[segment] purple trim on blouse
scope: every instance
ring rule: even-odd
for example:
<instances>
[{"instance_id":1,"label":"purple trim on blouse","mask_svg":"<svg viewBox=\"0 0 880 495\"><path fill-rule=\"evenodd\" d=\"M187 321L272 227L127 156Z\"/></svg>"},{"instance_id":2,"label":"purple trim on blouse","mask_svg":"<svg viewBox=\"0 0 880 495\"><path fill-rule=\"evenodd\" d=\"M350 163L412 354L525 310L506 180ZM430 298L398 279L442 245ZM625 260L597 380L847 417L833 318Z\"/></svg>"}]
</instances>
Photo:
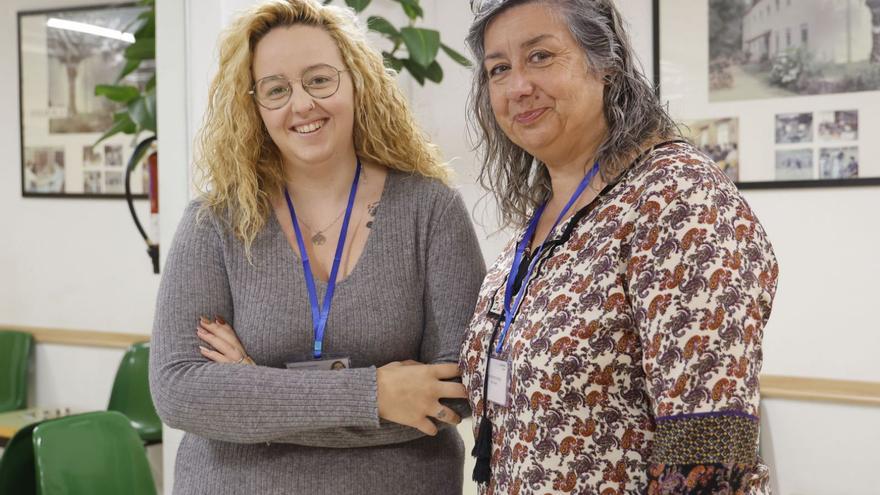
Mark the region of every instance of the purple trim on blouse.
<instances>
[{"instance_id":1,"label":"purple trim on blouse","mask_svg":"<svg viewBox=\"0 0 880 495\"><path fill-rule=\"evenodd\" d=\"M716 411L714 412L694 413L660 417L655 419L656 422L660 422L673 420L712 417L735 416L749 419L753 421L759 421L759 418L744 412L738 411Z\"/></svg>"}]
</instances>

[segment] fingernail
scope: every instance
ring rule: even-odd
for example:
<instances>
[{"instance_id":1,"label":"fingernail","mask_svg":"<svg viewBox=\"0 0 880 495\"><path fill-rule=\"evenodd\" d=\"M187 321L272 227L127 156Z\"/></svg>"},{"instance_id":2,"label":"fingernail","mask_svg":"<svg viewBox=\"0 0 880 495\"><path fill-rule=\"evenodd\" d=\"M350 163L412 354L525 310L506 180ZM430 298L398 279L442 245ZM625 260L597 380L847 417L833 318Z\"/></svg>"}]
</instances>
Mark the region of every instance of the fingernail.
<instances>
[{"instance_id":1,"label":"fingernail","mask_svg":"<svg viewBox=\"0 0 880 495\"><path fill-rule=\"evenodd\" d=\"M211 322L211 321L208 317L204 316L200 316L200 320L203 324L207 324Z\"/></svg>"},{"instance_id":2,"label":"fingernail","mask_svg":"<svg viewBox=\"0 0 880 495\"><path fill-rule=\"evenodd\" d=\"M207 352L208 350L207 348L203 346L199 346L199 349L204 352Z\"/></svg>"},{"instance_id":3,"label":"fingernail","mask_svg":"<svg viewBox=\"0 0 880 495\"><path fill-rule=\"evenodd\" d=\"M198 328L197 330L197 334L203 335L207 333L206 331L201 328Z\"/></svg>"},{"instance_id":4,"label":"fingernail","mask_svg":"<svg viewBox=\"0 0 880 495\"><path fill-rule=\"evenodd\" d=\"M219 324L226 324L226 322L221 316L217 315L216 317L215 315L215 321Z\"/></svg>"}]
</instances>

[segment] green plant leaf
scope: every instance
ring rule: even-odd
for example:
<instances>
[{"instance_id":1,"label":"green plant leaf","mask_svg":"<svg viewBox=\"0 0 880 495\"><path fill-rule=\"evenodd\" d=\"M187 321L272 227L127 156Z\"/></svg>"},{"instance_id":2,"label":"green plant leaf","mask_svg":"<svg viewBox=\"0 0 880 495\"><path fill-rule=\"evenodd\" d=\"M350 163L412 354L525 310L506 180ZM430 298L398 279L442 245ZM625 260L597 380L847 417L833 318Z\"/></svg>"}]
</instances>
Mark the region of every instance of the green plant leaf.
<instances>
[{"instance_id":1,"label":"green plant leaf","mask_svg":"<svg viewBox=\"0 0 880 495\"><path fill-rule=\"evenodd\" d=\"M440 33L435 30L420 28L406 27L399 30L409 53L409 58L425 68L429 66L435 59L440 47Z\"/></svg>"},{"instance_id":2,"label":"green plant leaf","mask_svg":"<svg viewBox=\"0 0 880 495\"><path fill-rule=\"evenodd\" d=\"M123 31L134 32L135 42L128 46L124 51L125 63L118 77L115 85L96 85L95 94L126 105L125 109L114 114L113 125L98 140L96 144L118 133L132 134L136 136L144 131L156 132L156 77L154 73L146 84L143 93L135 86L120 84L121 80L139 68L142 61L155 59L155 0L140 0L138 4L146 7Z\"/></svg>"},{"instance_id":3,"label":"green plant leaf","mask_svg":"<svg viewBox=\"0 0 880 495\"><path fill-rule=\"evenodd\" d=\"M440 83L443 78L443 72L442 68L435 59L425 70L425 77L429 80L436 83Z\"/></svg>"},{"instance_id":4,"label":"green plant leaf","mask_svg":"<svg viewBox=\"0 0 880 495\"><path fill-rule=\"evenodd\" d=\"M143 38L155 38L155 17L152 15L150 15L137 30L134 34L136 40L139 40Z\"/></svg>"},{"instance_id":5,"label":"green plant leaf","mask_svg":"<svg viewBox=\"0 0 880 495\"><path fill-rule=\"evenodd\" d=\"M139 61L142 60L155 58L155 38L142 38L137 40L125 50L124 55L127 60L135 59Z\"/></svg>"},{"instance_id":6,"label":"green plant leaf","mask_svg":"<svg viewBox=\"0 0 880 495\"><path fill-rule=\"evenodd\" d=\"M367 21L367 25L370 30L380 33L395 41L401 39L401 33L385 18L378 16L370 16Z\"/></svg>"},{"instance_id":7,"label":"green plant leaf","mask_svg":"<svg viewBox=\"0 0 880 495\"><path fill-rule=\"evenodd\" d=\"M133 72L139 67L141 60L137 59L131 60L126 60L126 63L119 75L117 76L116 83L119 83L126 76Z\"/></svg>"},{"instance_id":8,"label":"green plant leaf","mask_svg":"<svg viewBox=\"0 0 880 495\"><path fill-rule=\"evenodd\" d=\"M420 8L419 0L396 0L402 7L407 16L412 20L416 20L418 18L423 17L424 13L421 7Z\"/></svg>"},{"instance_id":9,"label":"green plant leaf","mask_svg":"<svg viewBox=\"0 0 880 495\"><path fill-rule=\"evenodd\" d=\"M426 69L422 66L411 59L407 58L408 59L400 59L403 65L412 75L419 84L423 86L426 78Z\"/></svg>"},{"instance_id":10,"label":"green plant leaf","mask_svg":"<svg viewBox=\"0 0 880 495\"><path fill-rule=\"evenodd\" d=\"M131 119L138 126L143 128L149 119L148 115L148 111L146 107L145 98L140 97L128 103L127 110Z\"/></svg>"},{"instance_id":11,"label":"green plant leaf","mask_svg":"<svg viewBox=\"0 0 880 495\"><path fill-rule=\"evenodd\" d=\"M393 69L399 73L403 67L403 63L401 59L396 58L395 56L388 52L383 51L382 53L384 61L385 66Z\"/></svg>"},{"instance_id":12,"label":"green plant leaf","mask_svg":"<svg viewBox=\"0 0 880 495\"><path fill-rule=\"evenodd\" d=\"M459 64L465 67L471 67L472 65L471 61L463 55L451 48L445 44L441 43L441 47L444 52L453 60Z\"/></svg>"},{"instance_id":13,"label":"green plant leaf","mask_svg":"<svg viewBox=\"0 0 880 495\"><path fill-rule=\"evenodd\" d=\"M130 102L127 107L128 112L132 121L138 126L139 130L149 130L155 132L156 127L155 120L155 92L149 92Z\"/></svg>"},{"instance_id":14,"label":"green plant leaf","mask_svg":"<svg viewBox=\"0 0 880 495\"><path fill-rule=\"evenodd\" d=\"M106 139L118 133L134 134L136 130L136 124L131 120L127 111L121 111L114 114L114 124L92 145L94 146Z\"/></svg>"},{"instance_id":15,"label":"green plant leaf","mask_svg":"<svg viewBox=\"0 0 880 495\"><path fill-rule=\"evenodd\" d=\"M155 89L147 91L145 98L145 106L149 119L143 127L145 129L157 134L157 126L156 122L157 118L157 102Z\"/></svg>"},{"instance_id":16,"label":"green plant leaf","mask_svg":"<svg viewBox=\"0 0 880 495\"><path fill-rule=\"evenodd\" d=\"M122 85L95 85L95 96L103 96L113 101L126 104L140 96L138 88L132 86Z\"/></svg>"},{"instance_id":17,"label":"green plant leaf","mask_svg":"<svg viewBox=\"0 0 880 495\"><path fill-rule=\"evenodd\" d=\"M151 148L150 146L143 146L138 149L136 144L135 150L137 152L130 157L130 160L133 160L135 164L139 163Z\"/></svg>"},{"instance_id":18,"label":"green plant leaf","mask_svg":"<svg viewBox=\"0 0 880 495\"><path fill-rule=\"evenodd\" d=\"M371 0L345 0L345 2L348 6L352 8L358 13L362 12L366 7L370 4Z\"/></svg>"}]
</instances>

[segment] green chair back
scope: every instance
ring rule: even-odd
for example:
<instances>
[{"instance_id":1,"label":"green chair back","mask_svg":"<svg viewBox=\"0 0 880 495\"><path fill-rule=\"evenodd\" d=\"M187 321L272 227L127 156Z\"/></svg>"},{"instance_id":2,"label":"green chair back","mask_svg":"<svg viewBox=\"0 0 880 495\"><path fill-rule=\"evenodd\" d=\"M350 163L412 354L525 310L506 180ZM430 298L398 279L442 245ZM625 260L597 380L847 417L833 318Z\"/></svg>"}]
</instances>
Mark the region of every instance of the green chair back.
<instances>
[{"instance_id":1,"label":"green chair back","mask_svg":"<svg viewBox=\"0 0 880 495\"><path fill-rule=\"evenodd\" d=\"M3 453L0 457L0 495L36 495L36 476L32 435L33 429L40 423L35 423L26 426L16 432L7 444Z\"/></svg>"},{"instance_id":2,"label":"green chair back","mask_svg":"<svg viewBox=\"0 0 880 495\"><path fill-rule=\"evenodd\" d=\"M21 332L0 330L0 412L23 409L27 407L28 368L32 342L31 334Z\"/></svg>"},{"instance_id":3,"label":"green chair back","mask_svg":"<svg viewBox=\"0 0 880 495\"><path fill-rule=\"evenodd\" d=\"M149 343L138 343L129 347L118 368L112 389L107 410L120 412L126 416L143 441L148 444L161 442L162 436L162 423L156 412L149 389L148 377Z\"/></svg>"},{"instance_id":4,"label":"green chair back","mask_svg":"<svg viewBox=\"0 0 880 495\"><path fill-rule=\"evenodd\" d=\"M101 411L46 421L37 426L33 432L33 442L36 467L38 493L42 495L155 495L156 491L143 444L125 416L117 412Z\"/></svg>"}]
</instances>

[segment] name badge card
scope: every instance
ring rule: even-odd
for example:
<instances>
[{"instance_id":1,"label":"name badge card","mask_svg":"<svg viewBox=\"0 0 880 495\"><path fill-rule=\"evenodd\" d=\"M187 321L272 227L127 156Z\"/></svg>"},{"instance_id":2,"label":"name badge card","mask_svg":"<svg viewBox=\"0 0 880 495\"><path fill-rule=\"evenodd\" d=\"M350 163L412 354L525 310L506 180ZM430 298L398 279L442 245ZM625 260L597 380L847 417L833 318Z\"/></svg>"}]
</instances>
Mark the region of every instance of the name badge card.
<instances>
[{"instance_id":1,"label":"name badge card","mask_svg":"<svg viewBox=\"0 0 880 495\"><path fill-rule=\"evenodd\" d=\"M508 361L490 357L489 367L488 371L487 398L494 403L503 407L507 406L510 382L510 374Z\"/></svg>"},{"instance_id":2,"label":"name badge card","mask_svg":"<svg viewBox=\"0 0 880 495\"><path fill-rule=\"evenodd\" d=\"M321 359L314 359L310 354L303 359L285 363L288 370L292 369L312 371L325 370L338 370L349 369L351 365L350 357L332 356L323 355Z\"/></svg>"}]
</instances>

